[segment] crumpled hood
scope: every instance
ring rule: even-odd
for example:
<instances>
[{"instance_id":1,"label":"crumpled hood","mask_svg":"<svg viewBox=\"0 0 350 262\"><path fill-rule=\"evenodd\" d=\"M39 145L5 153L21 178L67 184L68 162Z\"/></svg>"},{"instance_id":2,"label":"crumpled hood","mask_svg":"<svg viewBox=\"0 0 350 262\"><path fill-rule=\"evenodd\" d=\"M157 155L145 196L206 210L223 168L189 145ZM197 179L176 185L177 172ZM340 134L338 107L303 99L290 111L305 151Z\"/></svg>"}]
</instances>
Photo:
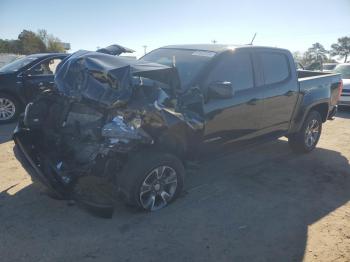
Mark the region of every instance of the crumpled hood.
<instances>
[{"instance_id":1,"label":"crumpled hood","mask_svg":"<svg viewBox=\"0 0 350 262\"><path fill-rule=\"evenodd\" d=\"M55 77L55 83L58 91L62 94L70 97L79 99L84 98L96 101L107 107L112 107L117 104L127 102L131 97L135 83L133 76L138 76L148 78L168 85L175 90L180 88L180 80L176 68L169 67L161 64L153 63L95 52L80 50L63 60L57 69Z\"/></svg>"},{"instance_id":2,"label":"crumpled hood","mask_svg":"<svg viewBox=\"0 0 350 262\"><path fill-rule=\"evenodd\" d=\"M105 48L98 49L96 52L104 53L106 54L118 56L123 53L131 53L135 52L134 50L124 47L120 45L114 44L115 45L111 45Z\"/></svg>"}]
</instances>

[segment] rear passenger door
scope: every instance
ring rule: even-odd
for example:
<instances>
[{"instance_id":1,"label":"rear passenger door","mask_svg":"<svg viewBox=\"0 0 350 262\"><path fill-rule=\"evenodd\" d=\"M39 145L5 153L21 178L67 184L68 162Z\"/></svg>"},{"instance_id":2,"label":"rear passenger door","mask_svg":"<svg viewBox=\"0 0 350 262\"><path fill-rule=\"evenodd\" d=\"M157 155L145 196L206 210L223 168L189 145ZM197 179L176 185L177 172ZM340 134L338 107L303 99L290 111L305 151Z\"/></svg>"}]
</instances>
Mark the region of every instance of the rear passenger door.
<instances>
[{"instance_id":1,"label":"rear passenger door","mask_svg":"<svg viewBox=\"0 0 350 262\"><path fill-rule=\"evenodd\" d=\"M261 123L262 133L279 132L283 132L288 130L289 126L298 97L298 82L295 73L292 69L294 65L291 64L292 58L288 56L286 52L276 50L257 50L256 55L260 70L258 71L262 72L263 82L262 86L257 87L263 91L264 109L263 118Z\"/></svg>"}]
</instances>

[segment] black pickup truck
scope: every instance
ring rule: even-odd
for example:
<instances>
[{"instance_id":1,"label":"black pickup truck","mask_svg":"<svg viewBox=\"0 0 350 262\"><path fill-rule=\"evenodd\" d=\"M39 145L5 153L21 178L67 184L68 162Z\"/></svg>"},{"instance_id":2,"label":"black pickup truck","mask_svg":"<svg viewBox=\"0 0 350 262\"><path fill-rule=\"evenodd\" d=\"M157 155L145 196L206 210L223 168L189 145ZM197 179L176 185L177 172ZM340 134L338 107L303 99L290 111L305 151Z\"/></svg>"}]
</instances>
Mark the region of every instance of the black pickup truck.
<instances>
[{"instance_id":1,"label":"black pickup truck","mask_svg":"<svg viewBox=\"0 0 350 262\"><path fill-rule=\"evenodd\" d=\"M30 164L28 170L59 196L68 199L74 198L75 186L83 176L96 176L106 178L127 203L152 211L162 208L175 199L183 188L187 160L210 154L217 154L230 147L234 147L238 142L286 136L292 149L298 152L309 152L314 149L320 137L322 124L335 114L342 83L340 74L305 71L297 71L291 53L284 49L250 46L201 45L164 46L151 52L139 60L135 60L87 51L79 51L63 61L57 70L54 90L43 92L34 102L29 104L14 133L14 139L19 149L19 160Z\"/></svg>"}]
</instances>

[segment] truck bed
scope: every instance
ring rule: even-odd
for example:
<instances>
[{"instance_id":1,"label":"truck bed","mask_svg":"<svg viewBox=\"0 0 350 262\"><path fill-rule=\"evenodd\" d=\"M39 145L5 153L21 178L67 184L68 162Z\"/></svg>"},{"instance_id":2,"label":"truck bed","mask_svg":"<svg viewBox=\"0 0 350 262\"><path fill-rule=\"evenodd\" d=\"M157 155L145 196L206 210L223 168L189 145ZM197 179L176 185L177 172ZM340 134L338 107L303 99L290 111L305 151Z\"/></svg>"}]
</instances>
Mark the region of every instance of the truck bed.
<instances>
[{"instance_id":1,"label":"truck bed","mask_svg":"<svg viewBox=\"0 0 350 262\"><path fill-rule=\"evenodd\" d=\"M299 101L300 105L297 107L304 108L311 105L316 102L322 101L327 104L329 111L334 111L334 108L337 104L340 93L341 79L341 75L327 72L319 72L303 70L297 70L298 81L301 95L302 94L301 98Z\"/></svg>"},{"instance_id":2,"label":"truck bed","mask_svg":"<svg viewBox=\"0 0 350 262\"><path fill-rule=\"evenodd\" d=\"M312 90L317 93L323 93L320 98L330 98L330 105L336 105L340 90L341 76L340 74L331 73L325 72L321 72L302 70L297 70L298 81L299 85L300 91L308 93L308 91Z\"/></svg>"},{"instance_id":3,"label":"truck bed","mask_svg":"<svg viewBox=\"0 0 350 262\"><path fill-rule=\"evenodd\" d=\"M298 80L302 80L306 78L310 78L317 77L326 76L335 75L337 74L326 72L315 71L305 70L297 70L297 72Z\"/></svg>"}]
</instances>

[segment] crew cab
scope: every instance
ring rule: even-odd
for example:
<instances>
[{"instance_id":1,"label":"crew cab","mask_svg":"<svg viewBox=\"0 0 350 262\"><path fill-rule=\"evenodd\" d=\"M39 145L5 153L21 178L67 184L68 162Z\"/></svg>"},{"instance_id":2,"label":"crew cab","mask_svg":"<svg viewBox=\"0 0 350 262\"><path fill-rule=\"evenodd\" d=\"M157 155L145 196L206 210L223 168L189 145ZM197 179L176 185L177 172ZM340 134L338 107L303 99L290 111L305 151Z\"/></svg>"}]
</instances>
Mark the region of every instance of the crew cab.
<instances>
[{"instance_id":1,"label":"crew cab","mask_svg":"<svg viewBox=\"0 0 350 262\"><path fill-rule=\"evenodd\" d=\"M27 106L24 118L20 120L14 134L14 139L19 149L21 163L29 163L31 173L62 198L74 198L74 188L83 176L106 177L126 202L145 210L152 211L165 207L179 195L183 188L187 160L200 159L204 155L217 155L225 148L234 148L239 142L286 136L292 149L300 153L310 152L314 149L320 137L323 123L335 114L342 83L340 74L305 71L297 71L291 53L286 49L252 46L215 45L178 45L162 47L147 54L139 60L135 60L87 51L78 51L62 62L57 71L55 79L56 89L44 92L32 103Z\"/></svg>"},{"instance_id":2,"label":"crew cab","mask_svg":"<svg viewBox=\"0 0 350 262\"><path fill-rule=\"evenodd\" d=\"M10 122L15 120L21 112L23 112L25 105L30 101L32 101L35 96L43 90L53 87L54 81L54 75L57 65L68 55L61 53L48 53L44 54L35 54L26 56L13 61L10 63L0 68L0 124Z\"/></svg>"}]
</instances>

